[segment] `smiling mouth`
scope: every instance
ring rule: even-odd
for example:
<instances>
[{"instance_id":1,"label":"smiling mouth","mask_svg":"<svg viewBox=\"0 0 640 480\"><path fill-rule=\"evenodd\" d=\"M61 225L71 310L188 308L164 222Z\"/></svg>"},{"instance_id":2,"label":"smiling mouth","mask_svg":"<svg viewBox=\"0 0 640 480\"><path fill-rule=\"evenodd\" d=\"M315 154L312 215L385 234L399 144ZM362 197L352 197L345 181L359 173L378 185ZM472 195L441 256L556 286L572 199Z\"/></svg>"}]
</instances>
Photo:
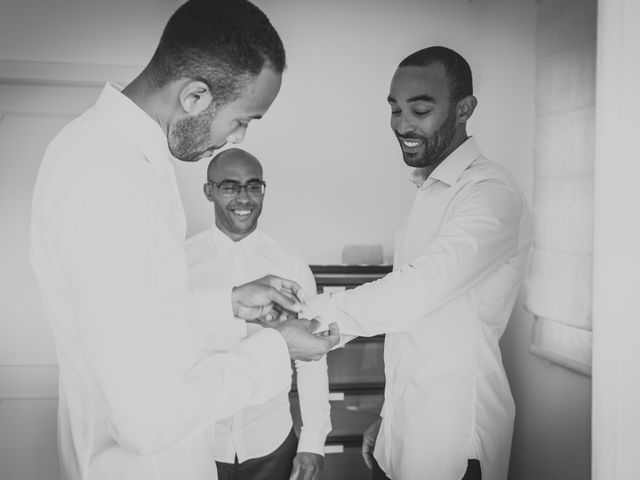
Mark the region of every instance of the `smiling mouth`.
<instances>
[{"instance_id":1,"label":"smiling mouth","mask_svg":"<svg viewBox=\"0 0 640 480\"><path fill-rule=\"evenodd\" d=\"M422 140L413 138L403 138L398 136L399 142L403 151L411 153L416 152L419 148L424 143Z\"/></svg>"},{"instance_id":2,"label":"smiling mouth","mask_svg":"<svg viewBox=\"0 0 640 480\"><path fill-rule=\"evenodd\" d=\"M249 216L252 212L254 210L250 209L233 209L232 212L235 216L242 218Z\"/></svg>"}]
</instances>

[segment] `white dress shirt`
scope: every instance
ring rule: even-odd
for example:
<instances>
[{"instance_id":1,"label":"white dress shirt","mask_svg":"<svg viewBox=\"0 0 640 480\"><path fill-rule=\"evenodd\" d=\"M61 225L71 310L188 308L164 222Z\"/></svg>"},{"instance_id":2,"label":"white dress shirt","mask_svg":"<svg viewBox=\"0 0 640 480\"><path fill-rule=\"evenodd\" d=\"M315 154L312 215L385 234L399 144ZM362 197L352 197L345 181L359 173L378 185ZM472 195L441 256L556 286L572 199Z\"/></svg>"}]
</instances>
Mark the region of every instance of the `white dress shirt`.
<instances>
[{"instance_id":1,"label":"white dress shirt","mask_svg":"<svg viewBox=\"0 0 640 480\"><path fill-rule=\"evenodd\" d=\"M462 478L469 459L480 459L483 479L506 480L515 410L498 343L510 317L526 265L531 238L530 219L524 198L505 169L483 157L474 139L470 138L441 163L426 180L415 170L413 178L419 189L406 222L397 235L393 272L381 279L350 291L318 296L308 302L307 315L321 314L325 322L337 321L342 334L370 336L386 332L384 359L386 380L383 420L373 455L392 480L434 479L455 480Z\"/></svg>"},{"instance_id":2,"label":"white dress shirt","mask_svg":"<svg viewBox=\"0 0 640 480\"><path fill-rule=\"evenodd\" d=\"M48 318L52 326L59 364L59 442L62 476L65 480L162 479L212 480L218 477L211 455L213 437L209 428L212 422L230 415L250 404L260 404L290 386L289 357L285 341L277 332L265 330L244 341L226 353L213 354L213 342L219 323L234 324L229 287L190 292L184 250L185 220L165 135L157 123L109 83L94 106L64 128L49 145L40 169L34 195L31 231L31 260L39 282Z\"/></svg>"},{"instance_id":3,"label":"white dress shirt","mask_svg":"<svg viewBox=\"0 0 640 480\"><path fill-rule=\"evenodd\" d=\"M315 294L316 286L312 272L302 258L260 230L256 230L240 241L234 242L215 226L187 240L186 249L190 283L195 288L226 287L245 283L268 274L274 274L298 282L307 293ZM239 462L264 456L277 449L292 429L288 386L275 397L262 404L248 407L215 425L215 458L219 461L233 464L236 454ZM295 362L300 409L303 424L297 451L324 454L324 442L331 429L326 357L316 362ZM246 327L227 329L216 347L222 350L235 346L245 335L251 336L264 329L260 326L240 321Z\"/></svg>"}]
</instances>

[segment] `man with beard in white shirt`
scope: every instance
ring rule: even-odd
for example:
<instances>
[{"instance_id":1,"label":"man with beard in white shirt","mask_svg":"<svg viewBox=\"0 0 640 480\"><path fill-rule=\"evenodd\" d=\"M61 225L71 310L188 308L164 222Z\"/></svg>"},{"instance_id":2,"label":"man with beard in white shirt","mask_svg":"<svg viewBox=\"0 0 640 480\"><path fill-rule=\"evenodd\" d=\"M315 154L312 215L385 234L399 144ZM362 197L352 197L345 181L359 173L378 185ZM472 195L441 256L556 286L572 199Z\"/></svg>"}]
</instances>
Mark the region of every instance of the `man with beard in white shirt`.
<instances>
[{"instance_id":1,"label":"man with beard in white shirt","mask_svg":"<svg viewBox=\"0 0 640 480\"><path fill-rule=\"evenodd\" d=\"M286 56L278 34L263 13L247 0L188 0L169 19L153 57L141 74L123 89L107 83L95 105L65 127L50 143L40 167L33 200L30 255L53 332L59 367L58 438L63 480L214 480L217 474L211 454L213 448L210 424L250 405L263 403L291 385L290 359L318 360L337 342L337 330L333 338L313 335L311 322L294 319L286 321L278 331L264 329L224 353L214 351L221 323L229 330L243 328L245 322L280 314L281 308L300 310L298 283L271 275L248 284L192 291L188 285L184 245L186 224L171 157L190 162L205 158L228 142L241 143L250 120L262 118L279 92Z\"/></svg>"},{"instance_id":2,"label":"man with beard in white shirt","mask_svg":"<svg viewBox=\"0 0 640 480\"><path fill-rule=\"evenodd\" d=\"M315 294L316 286L312 272L299 255L257 227L262 210L266 185L261 164L254 156L239 148L232 148L217 154L208 167L204 193L207 199L213 203L215 220L212 227L187 240L186 247L190 284L194 289L232 286L271 274L294 280L307 292ZM262 404L248 407L229 418L215 424L215 454L219 480L318 480L322 470L325 438L331 429L326 358L313 362L295 362L302 426L299 441L293 431L289 400L289 388ZM250 337L264 328L255 324L246 324L246 331L235 331L221 336L217 348L223 351L237 345L244 337Z\"/></svg>"},{"instance_id":3,"label":"man with beard in white shirt","mask_svg":"<svg viewBox=\"0 0 640 480\"><path fill-rule=\"evenodd\" d=\"M515 408L501 358L499 340L509 320L524 273L531 240L531 224L524 197L505 168L484 158L474 137L467 136L466 125L476 107L470 66L459 54L445 47L430 47L411 54L400 63L392 79L388 99L391 112L391 127L399 142L405 164L413 168L411 179L418 190L407 219L396 237L393 271L382 279L345 292L321 295L307 301L306 317L320 316L325 322L337 322L342 334L368 336L386 333L384 352L386 386L381 418L364 433L362 453L366 464L375 471L373 478L459 480L506 480L507 476Z\"/></svg>"}]
</instances>

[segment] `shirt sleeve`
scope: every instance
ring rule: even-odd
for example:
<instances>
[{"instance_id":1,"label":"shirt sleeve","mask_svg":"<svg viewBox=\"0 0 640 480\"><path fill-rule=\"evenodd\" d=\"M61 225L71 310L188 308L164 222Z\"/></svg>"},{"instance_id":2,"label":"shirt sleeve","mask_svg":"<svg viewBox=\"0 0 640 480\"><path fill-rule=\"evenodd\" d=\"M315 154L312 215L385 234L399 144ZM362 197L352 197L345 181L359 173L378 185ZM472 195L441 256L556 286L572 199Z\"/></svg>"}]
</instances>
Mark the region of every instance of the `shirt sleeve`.
<instances>
[{"instance_id":1,"label":"shirt sleeve","mask_svg":"<svg viewBox=\"0 0 640 480\"><path fill-rule=\"evenodd\" d=\"M198 429L205 428L214 421L227 417L248 405L262 403L290 386L290 361L284 339L274 330L266 329L227 352L211 355L201 348L201 335L194 326L199 325L198 315L232 315L229 291L219 290L204 299L196 300L187 286L186 266L181 240L172 237L161 212L141 193L134 188L101 181L96 188L77 202L76 213L61 229L62 245L70 245L67 260L75 344L83 350L84 360L81 366L106 413L108 427L113 438L125 448L141 455L153 454L166 448Z\"/></svg>"},{"instance_id":2,"label":"shirt sleeve","mask_svg":"<svg viewBox=\"0 0 640 480\"><path fill-rule=\"evenodd\" d=\"M523 201L519 194L506 184L490 180L479 182L468 187L457 199L450 216L444 220L439 232L417 257L377 281L368 283L349 291L320 295L307 301L307 308L312 315L321 317L324 325L337 321L341 334L366 336L405 331L452 300L470 289L518 252L520 224L524 209Z\"/></svg>"},{"instance_id":3,"label":"shirt sleeve","mask_svg":"<svg viewBox=\"0 0 640 480\"><path fill-rule=\"evenodd\" d=\"M203 255L207 244L203 233L189 239L185 243L185 250L188 272L188 283L193 292L195 309L194 310L194 328L202 336L206 349L210 352L227 350L238 344L241 340L247 336L247 326L245 320L234 317L232 313L225 315L220 314L212 315L218 305L225 299L229 299L231 288L214 287L209 279L202 273L208 271L208 263L212 255Z\"/></svg>"},{"instance_id":4,"label":"shirt sleeve","mask_svg":"<svg viewBox=\"0 0 640 480\"><path fill-rule=\"evenodd\" d=\"M302 422L302 427L298 444L298 452L308 452L324 455L324 446L326 438L331 430L328 378L326 355L319 360L306 362L302 361L294 361L297 374L297 384ZM299 274L296 278L307 294L316 291L316 284L312 273L308 266L300 259L298 268Z\"/></svg>"}]
</instances>

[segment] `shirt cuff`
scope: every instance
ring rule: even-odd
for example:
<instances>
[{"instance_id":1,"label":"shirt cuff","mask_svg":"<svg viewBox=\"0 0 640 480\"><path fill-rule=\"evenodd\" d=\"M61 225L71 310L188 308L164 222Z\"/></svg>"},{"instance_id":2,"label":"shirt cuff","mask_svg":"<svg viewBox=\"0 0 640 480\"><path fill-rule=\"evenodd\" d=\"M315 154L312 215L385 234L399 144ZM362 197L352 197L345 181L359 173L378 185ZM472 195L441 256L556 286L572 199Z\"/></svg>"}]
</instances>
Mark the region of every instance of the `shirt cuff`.
<instances>
[{"instance_id":1,"label":"shirt cuff","mask_svg":"<svg viewBox=\"0 0 640 480\"><path fill-rule=\"evenodd\" d=\"M337 308L337 301L340 297L345 295L346 292L337 292L335 293L324 293L309 297L306 301L302 311L300 317L311 319L315 318L321 323L317 330L318 331L328 330L330 323L337 323L342 337L339 345L342 345L359 334L352 318L345 312Z\"/></svg>"},{"instance_id":2,"label":"shirt cuff","mask_svg":"<svg viewBox=\"0 0 640 480\"><path fill-rule=\"evenodd\" d=\"M206 346L215 350L223 350L234 347L247 333L245 320L234 318L231 299L231 288L205 288L194 291L194 308L198 329L204 336Z\"/></svg>"},{"instance_id":3,"label":"shirt cuff","mask_svg":"<svg viewBox=\"0 0 640 480\"><path fill-rule=\"evenodd\" d=\"M297 452L302 452L315 453L324 456L324 445L328 432L323 431L323 429L303 426L299 437Z\"/></svg>"},{"instance_id":4,"label":"shirt cuff","mask_svg":"<svg viewBox=\"0 0 640 480\"><path fill-rule=\"evenodd\" d=\"M299 316L303 318L319 320L320 324L317 331L327 330L329 324L333 322L335 317L335 311L331 302L330 292L311 296L306 299L302 310Z\"/></svg>"},{"instance_id":5,"label":"shirt cuff","mask_svg":"<svg viewBox=\"0 0 640 480\"><path fill-rule=\"evenodd\" d=\"M256 369L256 377L261 379L260 385L250 404L253 405L262 404L279 394L284 390L290 390L292 372L288 348L282 335L273 329L265 328L242 341L233 351L239 355L252 359Z\"/></svg>"}]
</instances>

